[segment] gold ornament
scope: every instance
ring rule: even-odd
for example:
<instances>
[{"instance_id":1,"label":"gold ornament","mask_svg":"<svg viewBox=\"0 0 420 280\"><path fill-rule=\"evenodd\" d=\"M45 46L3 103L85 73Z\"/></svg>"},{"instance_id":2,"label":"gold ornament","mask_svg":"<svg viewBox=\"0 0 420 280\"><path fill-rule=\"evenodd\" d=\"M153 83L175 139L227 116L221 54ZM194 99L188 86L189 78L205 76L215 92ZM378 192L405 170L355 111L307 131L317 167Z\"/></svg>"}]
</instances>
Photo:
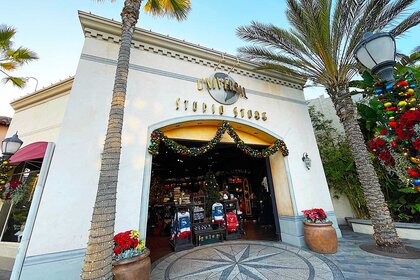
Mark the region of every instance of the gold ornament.
<instances>
[{"instance_id":1,"label":"gold ornament","mask_svg":"<svg viewBox=\"0 0 420 280\"><path fill-rule=\"evenodd\" d=\"M400 96L404 96L407 95L403 92L399 92L398 95Z\"/></svg>"},{"instance_id":2,"label":"gold ornament","mask_svg":"<svg viewBox=\"0 0 420 280\"><path fill-rule=\"evenodd\" d=\"M389 121L392 121L396 118L392 116L390 118L389 116Z\"/></svg>"},{"instance_id":3,"label":"gold ornament","mask_svg":"<svg viewBox=\"0 0 420 280\"><path fill-rule=\"evenodd\" d=\"M420 163L420 159L415 157L410 157L410 161L416 164L419 164Z\"/></svg>"},{"instance_id":4,"label":"gold ornament","mask_svg":"<svg viewBox=\"0 0 420 280\"><path fill-rule=\"evenodd\" d=\"M1 163L4 165L8 165L10 163L6 160Z\"/></svg>"},{"instance_id":5,"label":"gold ornament","mask_svg":"<svg viewBox=\"0 0 420 280\"><path fill-rule=\"evenodd\" d=\"M414 94L414 89L410 88L407 90L408 95L409 94Z\"/></svg>"},{"instance_id":6,"label":"gold ornament","mask_svg":"<svg viewBox=\"0 0 420 280\"><path fill-rule=\"evenodd\" d=\"M392 106L392 103L391 102L387 102L384 104L384 108L385 106L387 108Z\"/></svg>"},{"instance_id":7,"label":"gold ornament","mask_svg":"<svg viewBox=\"0 0 420 280\"><path fill-rule=\"evenodd\" d=\"M405 107L407 104L407 102L405 101L400 101L397 106L400 107Z\"/></svg>"},{"instance_id":8,"label":"gold ornament","mask_svg":"<svg viewBox=\"0 0 420 280\"><path fill-rule=\"evenodd\" d=\"M2 180L1 182L0 180L0 185L2 185L6 184L6 181Z\"/></svg>"}]
</instances>

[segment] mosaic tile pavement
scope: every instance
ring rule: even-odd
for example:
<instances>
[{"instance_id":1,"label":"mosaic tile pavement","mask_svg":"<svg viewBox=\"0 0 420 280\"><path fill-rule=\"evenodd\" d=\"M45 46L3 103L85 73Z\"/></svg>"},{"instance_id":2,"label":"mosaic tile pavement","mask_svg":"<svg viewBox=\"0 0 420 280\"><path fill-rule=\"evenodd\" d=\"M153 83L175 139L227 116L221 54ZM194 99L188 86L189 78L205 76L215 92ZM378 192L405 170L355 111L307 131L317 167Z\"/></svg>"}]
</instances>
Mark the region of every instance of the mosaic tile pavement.
<instances>
[{"instance_id":1,"label":"mosaic tile pavement","mask_svg":"<svg viewBox=\"0 0 420 280\"><path fill-rule=\"evenodd\" d=\"M154 263L152 272L151 279L169 279L173 280L180 279L184 280L211 279L241 280L252 279L264 280L277 279L326 279L344 279L343 275L336 265L331 261L321 255L311 253L296 247L277 242L253 241L231 241L214 245L210 245L199 247L186 251L171 254Z\"/></svg>"}]
</instances>

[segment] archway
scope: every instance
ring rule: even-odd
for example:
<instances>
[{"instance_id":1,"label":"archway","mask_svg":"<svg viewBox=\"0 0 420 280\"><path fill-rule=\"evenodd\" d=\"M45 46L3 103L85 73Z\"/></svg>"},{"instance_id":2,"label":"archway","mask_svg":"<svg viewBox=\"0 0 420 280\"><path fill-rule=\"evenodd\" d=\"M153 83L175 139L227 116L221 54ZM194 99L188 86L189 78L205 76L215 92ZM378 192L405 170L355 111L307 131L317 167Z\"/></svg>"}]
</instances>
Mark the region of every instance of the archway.
<instances>
[{"instance_id":1,"label":"archway","mask_svg":"<svg viewBox=\"0 0 420 280\"><path fill-rule=\"evenodd\" d=\"M199 117L195 117L175 119L159 123L149 127L149 136L153 130L158 128L169 138L178 142L188 141L196 143L203 142L207 142L214 137L216 131L223 121L228 121L240 138L248 145L267 146L271 144L277 139L282 139L279 136L258 125L233 118L229 118L218 116L212 116L212 119L208 119L208 116ZM286 158L279 152L265 159L267 182L272 199L272 204L274 211L274 221L278 240L280 237L279 216L294 216L296 212L289 186L287 156ZM152 170L152 156L148 154L146 157L145 174L143 183L140 228L147 228L147 218ZM221 140L221 145L230 146L235 142L225 133ZM143 237L146 238L145 233Z\"/></svg>"}]
</instances>

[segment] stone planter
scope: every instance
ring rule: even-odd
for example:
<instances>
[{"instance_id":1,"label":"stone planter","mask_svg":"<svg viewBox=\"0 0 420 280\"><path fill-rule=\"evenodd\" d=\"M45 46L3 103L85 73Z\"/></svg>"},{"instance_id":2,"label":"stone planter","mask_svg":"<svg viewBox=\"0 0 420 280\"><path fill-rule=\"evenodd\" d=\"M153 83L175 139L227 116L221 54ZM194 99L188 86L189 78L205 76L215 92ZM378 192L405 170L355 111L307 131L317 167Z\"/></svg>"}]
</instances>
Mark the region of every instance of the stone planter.
<instances>
[{"instance_id":1,"label":"stone planter","mask_svg":"<svg viewBox=\"0 0 420 280\"><path fill-rule=\"evenodd\" d=\"M124 259L119 261L113 262L113 266L112 270L114 275L114 280L149 280L150 278L151 267L150 252L147 248L144 253L140 255L128 259Z\"/></svg>"},{"instance_id":2,"label":"stone planter","mask_svg":"<svg viewBox=\"0 0 420 280\"><path fill-rule=\"evenodd\" d=\"M332 225L332 222L322 223L312 223L304 222L304 238L307 245L309 249L315 252L323 254L332 254L337 252L338 242L336 232Z\"/></svg>"}]
</instances>

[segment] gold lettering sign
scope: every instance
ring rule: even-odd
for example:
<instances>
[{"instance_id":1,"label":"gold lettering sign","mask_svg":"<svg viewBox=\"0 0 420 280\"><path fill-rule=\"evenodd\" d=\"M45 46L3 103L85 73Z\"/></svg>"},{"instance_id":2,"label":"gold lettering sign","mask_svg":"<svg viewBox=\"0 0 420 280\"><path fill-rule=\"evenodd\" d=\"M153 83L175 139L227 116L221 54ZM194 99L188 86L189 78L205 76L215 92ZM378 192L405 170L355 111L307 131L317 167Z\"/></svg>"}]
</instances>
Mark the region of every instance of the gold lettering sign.
<instances>
[{"instance_id":1,"label":"gold lettering sign","mask_svg":"<svg viewBox=\"0 0 420 280\"><path fill-rule=\"evenodd\" d=\"M234 117L237 118L242 118L242 119L246 117L249 119L255 118L255 120L259 120L261 119L264 121L268 120L267 119L267 113L265 112L260 113L259 111L254 110L235 107L234 107L231 112L232 112ZM189 100L184 99L186 100L183 100L185 112L189 109L193 111L193 112L197 112L199 108L198 107L198 101L190 101L192 102L192 106L193 107L189 108ZM212 114L216 114L216 109L217 111L218 109L218 114L222 115L226 114L224 105L219 105L217 109L216 104L211 104L211 108ZM180 109L180 106L181 98L177 98L175 103L176 107L176 111ZM202 104L202 112L205 113L207 112L208 105L204 102Z\"/></svg>"},{"instance_id":2,"label":"gold lettering sign","mask_svg":"<svg viewBox=\"0 0 420 280\"><path fill-rule=\"evenodd\" d=\"M248 115L248 119L251 119L252 117L252 111L250 110L248 110L247 115Z\"/></svg>"},{"instance_id":3,"label":"gold lettering sign","mask_svg":"<svg viewBox=\"0 0 420 280\"><path fill-rule=\"evenodd\" d=\"M180 100L180 99L179 97L176 101L176 110L179 110Z\"/></svg>"}]
</instances>

